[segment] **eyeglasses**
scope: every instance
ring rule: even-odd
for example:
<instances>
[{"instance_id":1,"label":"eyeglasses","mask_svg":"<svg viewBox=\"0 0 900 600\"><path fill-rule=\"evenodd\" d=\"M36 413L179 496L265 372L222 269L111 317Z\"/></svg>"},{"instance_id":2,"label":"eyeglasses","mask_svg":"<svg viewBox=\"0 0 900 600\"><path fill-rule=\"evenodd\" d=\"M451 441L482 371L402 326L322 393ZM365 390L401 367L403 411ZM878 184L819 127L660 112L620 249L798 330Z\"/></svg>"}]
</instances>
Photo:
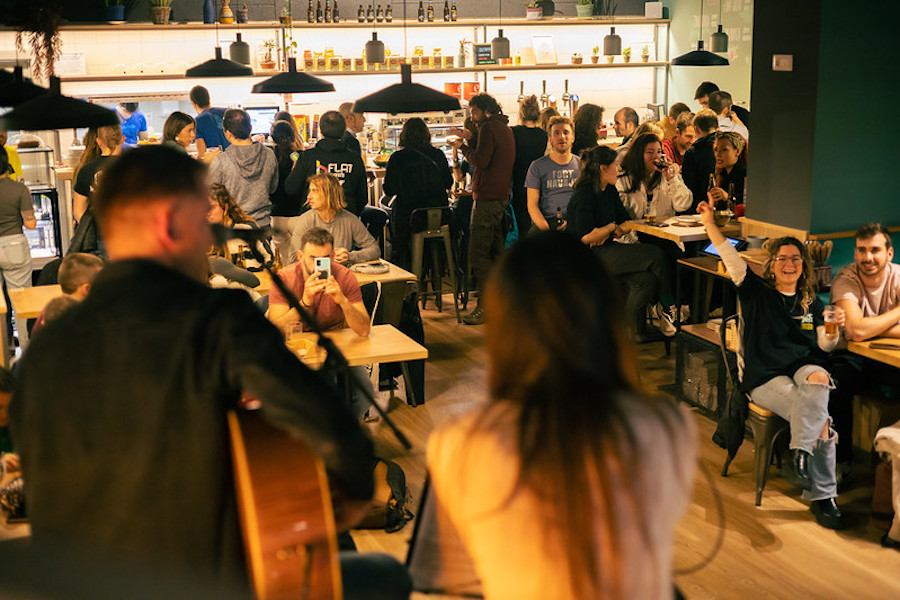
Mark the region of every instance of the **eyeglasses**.
<instances>
[{"instance_id":1,"label":"eyeglasses","mask_svg":"<svg viewBox=\"0 0 900 600\"><path fill-rule=\"evenodd\" d=\"M802 263L803 260L801 256L790 256L792 257L784 256L779 256L774 258L774 261L778 263L784 263L788 261L794 264Z\"/></svg>"}]
</instances>

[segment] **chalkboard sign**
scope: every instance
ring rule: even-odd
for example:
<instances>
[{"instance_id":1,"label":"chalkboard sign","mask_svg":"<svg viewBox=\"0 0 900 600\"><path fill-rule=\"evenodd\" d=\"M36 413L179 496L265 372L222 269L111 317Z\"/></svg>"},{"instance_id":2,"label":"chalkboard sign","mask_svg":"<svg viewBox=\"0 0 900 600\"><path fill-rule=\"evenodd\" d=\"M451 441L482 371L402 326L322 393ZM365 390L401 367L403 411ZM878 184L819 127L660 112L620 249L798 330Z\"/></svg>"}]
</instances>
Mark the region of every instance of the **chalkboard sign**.
<instances>
[{"instance_id":1,"label":"chalkboard sign","mask_svg":"<svg viewBox=\"0 0 900 600\"><path fill-rule=\"evenodd\" d=\"M473 44L474 56L474 65L491 65L498 64L496 60L492 58L491 44Z\"/></svg>"}]
</instances>

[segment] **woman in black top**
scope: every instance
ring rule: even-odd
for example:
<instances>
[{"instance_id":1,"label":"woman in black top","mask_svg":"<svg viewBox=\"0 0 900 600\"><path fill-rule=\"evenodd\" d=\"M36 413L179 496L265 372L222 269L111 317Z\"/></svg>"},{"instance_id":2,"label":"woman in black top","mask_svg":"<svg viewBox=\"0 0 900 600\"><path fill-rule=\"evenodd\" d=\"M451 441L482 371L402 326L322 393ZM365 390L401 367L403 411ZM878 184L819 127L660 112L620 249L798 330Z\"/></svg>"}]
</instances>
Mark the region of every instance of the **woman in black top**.
<instances>
[{"instance_id":1,"label":"woman in black top","mask_svg":"<svg viewBox=\"0 0 900 600\"><path fill-rule=\"evenodd\" d=\"M290 195L285 191L284 182L290 174L302 148L302 143L299 139L296 131L291 122L276 120L271 127L270 135L274 145L274 150L278 164L278 184L274 193L269 196L272 204L272 226L274 230L273 239L275 243L275 249L279 254L280 261L284 265L294 262L295 258L290 252L291 234L293 225L290 219L298 216L306 210L298 195Z\"/></svg>"},{"instance_id":2,"label":"woman in black top","mask_svg":"<svg viewBox=\"0 0 900 600\"><path fill-rule=\"evenodd\" d=\"M652 299L653 294L658 294L661 306L668 307L674 304L671 280L663 252L658 247L646 244L621 244L614 240L629 231L627 223L629 216L620 199L616 185L619 169L616 152L607 146L595 146L581 153L582 171L574 186L568 209L568 232L572 233L585 244L590 245L609 272L623 281L626 291L626 307L630 325L636 324L638 316Z\"/></svg>"},{"instance_id":3,"label":"woman in black top","mask_svg":"<svg viewBox=\"0 0 900 600\"><path fill-rule=\"evenodd\" d=\"M511 201L519 232L527 232L531 227L531 220L528 214L525 187L525 179L529 167L534 160L544 156L547 146L548 136L546 132L537 125L540 117L540 109L537 97L533 94L523 100L519 107L519 124L511 128L515 139L515 149L516 153L511 182L512 197Z\"/></svg>"},{"instance_id":4,"label":"woman in black top","mask_svg":"<svg viewBox=\"0 0 900 600\"><path fill-rule=\"evenodd\" d=\"M745 145L744 138L732 131L716 132L714 140L715 172L716 186L709 190L711 199L717 203L729 200L729 192L733 193L735 204L743 204L744 190L744 184L747 172L745 162L740 158Z\"/></svg>"},{"instance_id":5,"label":"woman in black top","mask_svg":"<svg viewBox=\"0 0 900 600\"><path fill-rule=\"evenodd\" d=\"M742 338L745 364L741 385L755 403L774 412L790 422L793 482L804 488L803 497L811 502L811 510L820 525L833 529L843 528L842 514L836 504L835 444L836 438L828 412L829 392L835 387L826 368L828 354L838 344L840 331L830 336L826 333L823 316L824 306L816 294L814 272L804 245L793 237L780 238L771 243L763 277L755 275L715 225L712 208L708 202L701 202L698 207L706 231L718 251L737 290L744 326ZM837 311L838 326L843 325L843 312Z\"/></svg>"},{"instance_id":6,"label":"woman in black top","mask_svg":"<svg viewBox=\"0 0 900 600\"><path fill-rule=\"evenodd\" d=\"M431 145L431 134L425 122L419 118L411 118L404 124L399 137L400 149L392 154L387 164L383 185L384 193L396 196L391 204L392 262L404 268L410 268L410 237L413 232L422 229L425 224L424 217L415 223L410 223L413 210L420 208L441 207L448 206L448 192L453 184L453 177L446 157L443 152Z\"/></svg>"}]
</instances>

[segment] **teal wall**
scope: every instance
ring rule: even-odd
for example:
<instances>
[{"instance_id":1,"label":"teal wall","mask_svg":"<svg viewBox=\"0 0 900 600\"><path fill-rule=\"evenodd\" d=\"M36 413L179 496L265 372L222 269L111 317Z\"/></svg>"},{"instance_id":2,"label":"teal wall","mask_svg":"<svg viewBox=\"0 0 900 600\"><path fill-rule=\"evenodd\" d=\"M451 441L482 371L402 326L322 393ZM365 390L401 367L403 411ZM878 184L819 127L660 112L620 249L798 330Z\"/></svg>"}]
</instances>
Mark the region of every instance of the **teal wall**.
<instances>
[{"instance_id":1,"label":"teal wall","mask_svg":"<svg viewBox=\"0 0 900 600\"><path fill-rule=\"evenodd\" d=\"M814 233L854 230L861 224L871 221L881 221L890 226L900 225L900 194L896 185L900 156L897 108L900 97L896 66L898 45L894 20L870 11L849 10L839 2L821 2L821 16L811 208L809 230Z\"/></svg>"}]
</instances>

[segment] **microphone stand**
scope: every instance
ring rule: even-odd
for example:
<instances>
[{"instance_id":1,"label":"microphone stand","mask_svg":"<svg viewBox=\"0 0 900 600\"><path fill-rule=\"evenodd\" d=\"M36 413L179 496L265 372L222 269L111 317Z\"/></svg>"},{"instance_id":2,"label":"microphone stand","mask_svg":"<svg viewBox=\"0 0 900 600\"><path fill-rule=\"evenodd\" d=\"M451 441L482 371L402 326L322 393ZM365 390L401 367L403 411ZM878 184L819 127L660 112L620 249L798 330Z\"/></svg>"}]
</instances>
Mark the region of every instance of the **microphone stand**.
<instances>
[{"instance_id":1,"label":"microphone stand","mask_svg":"<svg viewBox=\"0 0 900 600\"><path fill-rule=\"evenodd\" d=\"M323 370L337 374L342 374L356 389L376 410L382 419L390 428L399 442L408 450L412 449L411 443L375 401L373 394L348 372L350 367L346 358L337 347L332 339L325 335L315 319L304 309L299 300L272 268L268 264L256 244L256 238L252 240L246 240L255 260L259 262L270 276L273 284L277 287L287 301L290 307L296 310L304 324L317 335L317 345L325 351L326 357L323 366ZM345 386L349 405L350 386ZM242 230L236 230L238 235Z\"/></svg>"}]
</instances>

